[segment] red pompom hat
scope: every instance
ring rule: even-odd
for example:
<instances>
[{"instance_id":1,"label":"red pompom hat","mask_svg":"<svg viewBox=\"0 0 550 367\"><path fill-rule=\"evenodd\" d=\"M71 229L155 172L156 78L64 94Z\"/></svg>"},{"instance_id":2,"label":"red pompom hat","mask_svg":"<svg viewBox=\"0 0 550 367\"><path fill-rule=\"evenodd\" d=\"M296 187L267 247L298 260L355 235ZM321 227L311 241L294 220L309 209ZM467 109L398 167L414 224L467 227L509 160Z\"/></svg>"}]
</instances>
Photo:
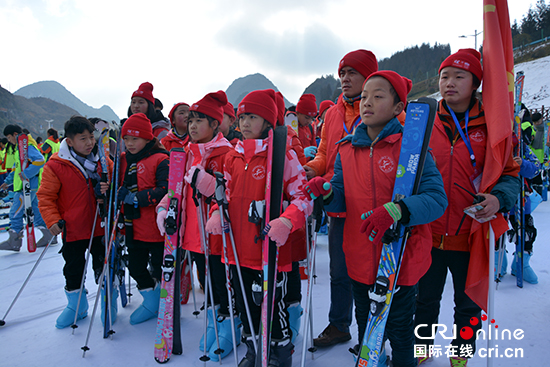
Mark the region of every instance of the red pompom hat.
<instances>
[{"instance_id":1,"label":"red pompom hat","mask_svg":"<svg viewBox=\"0 0 550 367\"><path fill-rule=\"evenodd\" d=\"M481 63L481 56L479 52L474 49L469 48L467 49L460 49L455 53L446 58L441 65L439 69L438 73L441 73L442 69L449 66L461 69L469 72L476 76L480 83L483 77L483 71Z\"/></svg>"},{"instance_id":2,"label":"red pompom hat","mask_svg":"<svg viewBox=\"0 0 550 367\"><path fill-rule=\"evenodd\" d=\"M234 119L235 119L235 115L234 106L229 102L227 102L223 109L225 114L229 116Z\"/></svg>"},{"instance_id":3,"label":"red pompom hat","mask_svg":"<svg viewBox=\"0 0 550 367\"><path fill-rule=\"evenodd\" d=\"M275 127L277 121L278 111L276 99L276 92L272 89L267 89L265 90L259 90L248 93L239 104L237 112L238 116L245 113L250 113L255 114L263 118L274 127Z\"/></svg>"},{"instance_id":4,"label":"red pompom hat","mask_svg":"<svg viewBox=\"0 0 550 367\"><path fill-rule=\"evenodd\" d=\"M309 116L314 117L317 115L317 107L315 95L308 93L301 95L296 107L296 112Z\"/></svg>"},{"instance_id":5,"label":"red pompom hat","mask_svg":"<svg viewBox=\"0 0 550 367\"><path fill-rule=\"evenodd\" d=\"M324 100L326 101L322 101L319 108L319 115L320 117L323 113L325 111L329 108L335 105L335 103L329 100Z\"/></svg>"},{"instance_id":6,"label":"red pompom hat","mask_svg":"<svg viewBox=\"0 0 550 367\"><path fill-rule=\"evenodd\" d=\"M400 100L406 105L407 101L407 96L410 91L412 87L412 82L409 78L403 77L394 71L386 70L378 71L370 75L363 85L364 86L368 80L375 76L379 76L384 78L390 82L397 94Z\"/></svg>"},{"instance_id":7,"label":"red pompom hat","mask_svg":"<svg viewBox=\"0 0 550 367\"><path fill-rule=\"evenodd\" d=\"M220 123L223 121L224 107L228 102L225 92L220 90L217 92L208 94L199 101L191 105L190 111L196 111L204 114L216 120Z\"/></svg>"},{"instance_id":8,"label":"red pompom hat","mask_svg":"<svg viewBox=\"0 0 550 367\"><path fill-rule=\"evenodd\" d=\"M144 113L138 113L130 116L124 123L121 133L121 137L123 138L128 135L130 136L142 138L148 140L153 140L154 138L151 122Z\"/></svg>"},{"instance_id":9,"label":"red pompom hat","mask_svg":"<svg viewBox=\"0 0 550 367\"><path fill-rule=\"evenodd\" d=\"M363 77L368 78L371 73L378 71L378 64L375 56L372 52L362 49L358 49L360 50L353 51L345 55L339 63L338 74L339 75L342 68L346 66L351 67L360 73Z\"/></svg>"},{"instance_id":10,"label":"red pompom hat","mask_svg":"<svg viewBox=\"0 0 550 367\"><path fill-rule=\"evenodd\" d=\"M176 104L175 104L170 111L168 115L170 121L173 126L174 122L173 120L174 118L174 114L177 108L180 106L184 105L189 107L188 103L180 102Z\"/></svg>"},{"instance_id":11,"label":"red pompom hat","mask_svg":"<svg viewBox=\"0 0 550 367\"><path fill-rule=\"evenodd\" d=\"M286 110L284 99L284 97L280 91L279 90L276 94L277 115L277 126L281 126L285 125L285 120L284 122Z\"/></svg>"},{"instance_id":12,"label":"red pompom hat","mask_svg":"<svg viewBox=\"0 0 550 367\"><path fill-rule=\"evenodd\" d=\"M150 82L146 82L141 84L137 90L133 92L132 97L140 97L145 99L149 101L154 105L155 103L155 99L153 96L153 86Z\"/></svg>"}]
</instances>

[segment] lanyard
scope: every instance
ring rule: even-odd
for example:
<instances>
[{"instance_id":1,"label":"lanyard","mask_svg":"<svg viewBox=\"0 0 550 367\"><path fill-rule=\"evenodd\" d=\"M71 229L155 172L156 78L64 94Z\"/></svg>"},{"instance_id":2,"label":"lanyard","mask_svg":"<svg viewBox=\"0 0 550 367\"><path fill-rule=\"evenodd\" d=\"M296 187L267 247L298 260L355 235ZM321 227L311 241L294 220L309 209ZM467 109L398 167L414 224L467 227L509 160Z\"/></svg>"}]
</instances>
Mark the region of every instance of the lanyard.
<instances>
[{"instance_id":1,"label":"lanyard","mask_svg":"<svg viewBox=\"0 0 550 367\"><path fill-rule=\"evenodd\" d=\"M454 121L456 127L466 145L467 148L470 154L470 159L473 166L474 168L476 165L476 161L475 157L470 141L468 133L469 112L469 108L466 112L465 115L465 127L466 137L460 126L460 124L453 110L448 106L447 106L449 110Z\"/></svg>"},{"instance_id":2,"label":"lanyard","mask_svg":"<svg viewBox=\"0 0 550 367\"><path fill-rule=\"evenodd\" d=\"M349 130L348 132L348 130L345 123L345 120L343 120L343 127L345 131L348 135L352 133L360 122L361 122L361 119L359 115L352 125L351 133Z\"/></svg>"}]
</instances>

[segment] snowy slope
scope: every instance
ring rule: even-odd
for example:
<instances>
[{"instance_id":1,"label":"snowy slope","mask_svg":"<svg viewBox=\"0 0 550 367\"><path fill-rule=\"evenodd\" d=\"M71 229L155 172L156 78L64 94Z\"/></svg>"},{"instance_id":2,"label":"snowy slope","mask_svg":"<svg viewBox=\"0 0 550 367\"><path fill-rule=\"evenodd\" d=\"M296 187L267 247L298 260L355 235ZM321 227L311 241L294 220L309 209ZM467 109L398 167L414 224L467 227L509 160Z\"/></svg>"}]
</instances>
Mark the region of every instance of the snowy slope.
<instances>
[{"instance_id":1,"label":"snowy slope","mask_svg":"<svg viewBox=\"0 0 550 367\"><path fill-rule=\"evenodd\" d=\"M550 107L550 55L536 60L522 63L515 65L515 72L523 71L525 75L524 89L523 91L522 102L531 110L536 109L540 110L543 105L547 111ZM429 97L440 101L441 95L439 91L427 97Z\"/></svg>"},{"instance_id":2,"label":"snowy slope","mask_svg":"<svg viewBox=\"0 0 550 367\"><path fill-rule=\"evenodd\" d=\"M82 358L81 348L84 344L98 287L92 281L91 269L86 285L89 291L88 298L90 305L89 316L80 322L73 336L70 328L58 330L53 326L57 317L65 306L66 301L63 291L64 279L62 273L63 261L58 245L49 249L24 291L6 319L6 325L0 328L0 366L45 367L154 366L153 349L156 319L134 327L129 324L129 317L142 300L132 281L133 296L130 304L124 309L119 306L119 315L114 327L115 333L112 339L103 339L101 322L98 317L94 320L86 357ZM500 329L515 330L521 328L524 332L523 340L497 341L499 354L503 354L506 348L523 348L523 358L497 358L493 366L546 366L548 342L550 338L550 266L547 260L550 256L550 248L547 244L550 233L550 203L544 202L533 213L539 232L531 264L539 276L539 285L526 284L523 289L516 288L514 276L506 275L497 292L495 319ZM3 316L42 250L29 254L24 246L19 254L0 250L0 316ZM215 366L215 362L204 363L198 360L201 354L198 349L199 338L203 332L203 314L196 318L192 315L193 304L191 298L189 304L182 306L182 331L184 354L180 356L173 356L168 365L189 366ZM327 322L329 290L327 236L319 236L317 259L317 282L314 288L314 330L315 336L323 330ZM357 331L354 324L352 328L354 338L349 343L318 351L313 360L308 356L306 366L353 366L353 359L347 350L356 343ZM452 284L449 276L442 304L442 312L440 322L451 327L452 323ZM430 367L449 366L448 358L440 357L425 366ZM298 336L293 366L299 366L302 337ZM467 365L474 367L486 365L486 360L477 356ZM233 365L234 358L230 355L223 360L224 365ZM238 347L240 360L245 354L245 345ZM203 295L199 290L197 294L197 303L202 305ZM435 344L444 347L447 343L439 337ZM510 262L513 248L508 244ZM478 342L478 348L485 347L484 342ZM0 240L6 238L8 234L1 233ZM304 280L303 285L304 293L306 284Z\"/></svg>"}]
</instances>

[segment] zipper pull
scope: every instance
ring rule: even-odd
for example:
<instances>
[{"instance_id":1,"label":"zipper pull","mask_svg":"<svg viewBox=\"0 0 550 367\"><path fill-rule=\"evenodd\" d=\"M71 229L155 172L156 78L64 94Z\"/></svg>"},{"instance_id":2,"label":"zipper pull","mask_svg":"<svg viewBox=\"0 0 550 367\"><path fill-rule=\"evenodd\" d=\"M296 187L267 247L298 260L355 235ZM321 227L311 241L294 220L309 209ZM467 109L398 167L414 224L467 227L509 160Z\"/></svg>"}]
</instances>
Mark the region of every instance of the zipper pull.
<instances>
[{"instance_id":1,"label":"zipper pull","mask_svg":"<svg viewBox=\"0 0 550 367\"><path fill-rule=\"evenodd\" d=\"M246 171L248 167L248 163L246 163L245 167L245 171Z\"/></svg>"},{"instance_id":2,"label":"zipper pull","mask_svg":"<svg viewBox=\"0 0 550 367\"><path fill-rule=\"evenodd\" d=\"M451 146L450 155L452 156L453 155L454 145Z\"/></svg>"},{"instance_id":3,"label":"zipper pull","mask_svg":"<svg viewBox=\"0 0 550 367\"><path fill-rule=\"evenodd\" d=\"M373 145L371 145L370 150L370 156L372 159L373 153Z\"/></svg>"}]
</instances>

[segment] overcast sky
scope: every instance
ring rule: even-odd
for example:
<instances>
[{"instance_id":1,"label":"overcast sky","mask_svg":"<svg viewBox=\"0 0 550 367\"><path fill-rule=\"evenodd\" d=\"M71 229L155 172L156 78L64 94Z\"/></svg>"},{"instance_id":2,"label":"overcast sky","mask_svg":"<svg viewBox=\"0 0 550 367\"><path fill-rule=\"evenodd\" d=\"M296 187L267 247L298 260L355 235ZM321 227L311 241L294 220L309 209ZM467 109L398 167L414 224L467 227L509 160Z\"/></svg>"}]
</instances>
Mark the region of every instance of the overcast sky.
<instances>
[{"instance_id":1,"label":"overcast sky","mask_svg":"<svg viewBox=\"0 0 550 367\"><path fill-rule=\"evenodd\" d=\"M255 73L262 73L276 85L290 102L295 103L308 85L321 75L336 74L339 61L346 52L361 48L372 50L379 60L411 46L427 43L450 44L452 52L464 47L474 47L474 36L460 39L459 35L472 35L483 30L482 0L302 0L265 1L261 0L130 0L0 0L0 30L2 50L0 58L0 85L11 92L38 81L56 80L88 105L98 108L107 103L121 118L125 117L132 93L142 82L149 81L154 85L153 95L163 102L166 115L173 104L181 101L189 103L196 102L209 92L226 89L234 79ZM509 0L511 22L520 19L537 0ZM478 48L484 38L482 34L477 37Z\"/></svg>"}]
</instances>

